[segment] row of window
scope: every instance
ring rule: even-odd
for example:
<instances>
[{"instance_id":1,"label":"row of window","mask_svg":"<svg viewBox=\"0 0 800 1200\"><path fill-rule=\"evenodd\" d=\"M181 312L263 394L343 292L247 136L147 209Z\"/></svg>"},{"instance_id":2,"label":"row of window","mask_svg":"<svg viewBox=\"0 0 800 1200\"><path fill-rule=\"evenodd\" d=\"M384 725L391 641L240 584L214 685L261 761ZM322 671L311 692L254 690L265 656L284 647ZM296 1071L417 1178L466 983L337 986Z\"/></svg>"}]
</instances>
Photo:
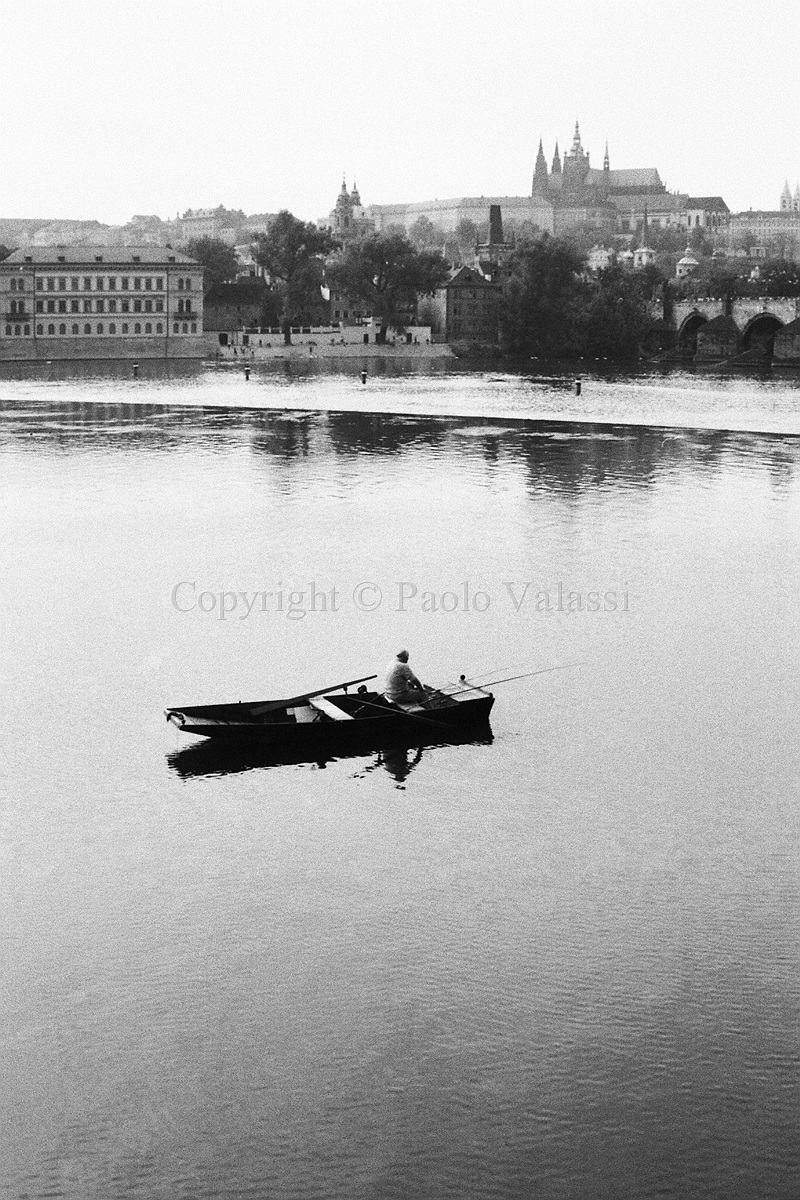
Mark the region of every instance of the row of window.
<instances>
[{"instance_id":1,"label":"row of window","mask_svg":"<svg viewBox=\"0 0 800 1200\"><path fill-rule=\"evenodd\" d=\"M19 324L15 325L6 324L5 329L6 336L30 336L31 328L28 323L23 326ZM174 322L173 327L173 333L198 333L197 323L182 323ZM143 329L141 323L135 323L133 327L133 334L150 334L154 332L152 323L146 322ZM64 322L58 325L57 334L63 336L67 334L67 326ZM104 323L98 323L95 330L96 334L103 335L107 332ZM72 335L78 335L82 332L78 323L73 323L70 331ZM84 323L82 331L83 335L92 335L92 326L88 323ZM49 323L46 330L47 335L56 335L56 324ZM45 326L39 322L36 326L36 333L40 336L45 336ZM117 323L110 323L107 330L108 334L113 335L117 334ZM120 333L126 336L130 331L130 325L124 322L120 328ZM155 324L155 334L164 334L164 324L160 322Z\"/></svg>"},{"instance_id":2,"label":"row of window","mask_svg":"<svg viewBox=\"0 0 800 1200\"><path fill-rule=\"evenodd\" d=\"M164 277L126 276L101 276L93 277L65 276L43 277L34 280L34 290L51 292L56 291L130 291L165 291ZM9 283L9 290L22 292L26 290L26 281L24 277L11 276ZM178 278L177 283L177 291L192 291L192 280L188 278Z\"/></svg>"},{"instance_id":3,"label":"row of window","mask_svg":"<svg viewBox=\"0 0 800 1200\"><path fill-rule=\"evenodd\" d=\"M36 300L36 313L58 313L101 312L117 313L119 304L119 311L123 313L133 312L138 313L164 312L164 300L160 298L153 300L132 300L124 299L119 302L115 299L80 300ZM192 311L189 307L184 310L183 302L179 302L179 313ZM12 316L15 310L15 302L12 301L10 307ZM24 302L18 302L20 312L24 311Z\"/></svg>"}]
</instances>

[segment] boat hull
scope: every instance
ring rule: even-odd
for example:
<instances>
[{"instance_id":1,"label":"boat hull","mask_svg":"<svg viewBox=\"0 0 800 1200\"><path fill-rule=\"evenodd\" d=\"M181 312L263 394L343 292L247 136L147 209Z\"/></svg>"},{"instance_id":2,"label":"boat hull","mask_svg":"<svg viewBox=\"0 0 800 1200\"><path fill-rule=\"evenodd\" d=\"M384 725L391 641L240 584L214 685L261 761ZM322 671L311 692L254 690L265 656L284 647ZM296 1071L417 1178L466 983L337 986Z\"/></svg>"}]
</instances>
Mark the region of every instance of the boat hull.
<instances>
[{"instance_id":1,"label":"boat hull","mask_svg":"<svg viewBox=\"0 0 800 1200\"><path fill-rule=\"evenodd\" d=\"M247 719L249 714L241 710L255 706L219 706L202 710L168 710L167 716L181 731L221 743L256 745L263 747L287 749L305 754L333 746L342 751L357 747L378 747L394 740L405 741L417 739L447 740L488 722L494 699L491 694L485 694L444 707L412 713L392 708L340 721L325 720L309 722Z\"/></svg>"}]
</instances>

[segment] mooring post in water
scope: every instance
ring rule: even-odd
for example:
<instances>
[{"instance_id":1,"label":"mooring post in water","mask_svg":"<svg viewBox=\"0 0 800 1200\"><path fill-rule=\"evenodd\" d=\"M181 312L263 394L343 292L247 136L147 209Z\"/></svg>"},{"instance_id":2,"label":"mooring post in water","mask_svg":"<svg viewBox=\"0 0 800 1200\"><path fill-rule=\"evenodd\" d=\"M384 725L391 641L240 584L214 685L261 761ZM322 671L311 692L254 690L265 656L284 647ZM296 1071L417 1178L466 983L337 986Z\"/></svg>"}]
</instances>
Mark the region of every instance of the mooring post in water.
<instances>
[{"instance_id":1,"label":"mooring post in water","mask_svg":"<svg viewBox=\"0 0 800 1200\"><path fill-rule=\"evenodd\" d=\"M133 378L137 380L139 373L139 364L134 362L133 367Z\"/></svg>"},{"instance_id":2,"label":"mooring post in water","mask_svg":"<svg viewBox=\"0 0 800 1200\"><path fill-rule=\"evenodd\" d=\"M251 369L249 365L245 365L244 372L246 381L249 380L250 376L250 371Z\"/></svg>"},{"instance_id":3,"label":"mooring post in water","mask_svg":"<svg viewBox=\"0 0 800 1200\"><path fill-rule=\"evenodd\" d=\"M581 393L582 383L580 378L577 378L575 385L575 394L580 397Z\"/></svg>"},{"instance_id":4,"label":"mooring post in water","mask_svg":"<svg viewBox=\"0 0 800 1200\"><path fill-rule=\"evenodd\" d=\"M367 381L367 374L366 370L362 370L361 375L361 381L362 385L365 385Z\"/></svg>"}]
</instances>

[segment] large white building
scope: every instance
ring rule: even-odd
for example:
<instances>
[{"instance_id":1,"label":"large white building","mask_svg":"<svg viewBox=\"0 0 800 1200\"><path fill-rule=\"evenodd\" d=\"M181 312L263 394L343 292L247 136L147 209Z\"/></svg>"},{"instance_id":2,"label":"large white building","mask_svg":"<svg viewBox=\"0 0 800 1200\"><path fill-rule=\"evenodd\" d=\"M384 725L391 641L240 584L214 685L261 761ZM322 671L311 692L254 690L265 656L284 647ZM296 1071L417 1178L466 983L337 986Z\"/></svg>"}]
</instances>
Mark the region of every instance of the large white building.
<instances>
[{"instance_id":1,"label":"large white building","mask_svg":"<svg viewBox=\"0 0 800 1200\"><path fill-rule=\"evenodd\" d=\"M169 247L74 246L28 247L17 250L0 264L0 359L109 358L195 358L203 354L203 268L195 261Z\"/></svg>"}]
</instances>

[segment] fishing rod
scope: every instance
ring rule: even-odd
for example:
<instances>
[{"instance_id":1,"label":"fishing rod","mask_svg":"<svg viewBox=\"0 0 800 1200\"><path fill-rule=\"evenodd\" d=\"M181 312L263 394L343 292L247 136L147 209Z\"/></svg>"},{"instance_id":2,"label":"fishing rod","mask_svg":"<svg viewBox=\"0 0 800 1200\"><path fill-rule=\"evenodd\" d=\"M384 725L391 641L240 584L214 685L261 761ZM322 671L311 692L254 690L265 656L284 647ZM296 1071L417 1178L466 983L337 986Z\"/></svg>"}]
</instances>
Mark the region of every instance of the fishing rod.
<instances>
[{"instance_id":1,"label":"fishing rod","mask_svg":"<svg viewBox=\"0 0 800 1200\"><path fill-rule=\"evenodd\" d=\"M530 677L544 673L548 673L563 669L565 669L584 664L580 662L577 663L565 664L533 671L489 681L479 685L470 684L468 680L464 677L459 682L464 684L454 692L449 692L445 694L452 695L461 693L459 692L473 690L476 686L480 690L503 683Z\"/></svg>"}]
</instances>

